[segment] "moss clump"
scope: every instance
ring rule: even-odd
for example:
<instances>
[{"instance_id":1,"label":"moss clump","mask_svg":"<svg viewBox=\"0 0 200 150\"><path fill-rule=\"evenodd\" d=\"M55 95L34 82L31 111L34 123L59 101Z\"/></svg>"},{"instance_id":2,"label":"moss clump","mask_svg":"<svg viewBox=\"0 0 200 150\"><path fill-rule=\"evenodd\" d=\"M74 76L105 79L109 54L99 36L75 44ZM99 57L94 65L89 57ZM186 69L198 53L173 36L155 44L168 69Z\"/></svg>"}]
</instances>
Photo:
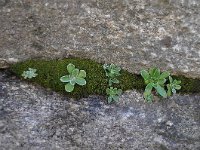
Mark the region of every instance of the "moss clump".
<instances>
[{"instance_id":1,"label":"moss clump","mask_svg":"<svg viewBox=\"0 0 200 150\"><path fill-rule=\"evenodd\" d=\"M107 78L105 74L104 70L102 66L103 64L98 63L88 59L72 58L60 60L48 60L50 61L42 60L30 60L12 65L10 69L15 74L20 77L23 72L29 68L33 68L37 69L38 76L35 78L29 79L29 81L37 83L45 87L50 88L55 91L63 93L71 97L78 98L86 97L89 95L97 94L98 95L105 95L107 86L108 88ZM64 88L65 84L60 81L60 77L68 74L67 65L70 63L74 64L77 68L85 70L87 74L86 80L87 84L84 86L75 85L74 91L70 93L67 93ZM130 89L144 90L145 86L143 79L140 75L131 74L123 69L119 78L120 84L116 84L115 87L120 88L124 91ZM174 75L173 77L182 81L182 88L179 92L186 93L200 93L200 80L196 79L192 79L186 78L182 76L178 77Z\"/></svg>"}]
</instances>

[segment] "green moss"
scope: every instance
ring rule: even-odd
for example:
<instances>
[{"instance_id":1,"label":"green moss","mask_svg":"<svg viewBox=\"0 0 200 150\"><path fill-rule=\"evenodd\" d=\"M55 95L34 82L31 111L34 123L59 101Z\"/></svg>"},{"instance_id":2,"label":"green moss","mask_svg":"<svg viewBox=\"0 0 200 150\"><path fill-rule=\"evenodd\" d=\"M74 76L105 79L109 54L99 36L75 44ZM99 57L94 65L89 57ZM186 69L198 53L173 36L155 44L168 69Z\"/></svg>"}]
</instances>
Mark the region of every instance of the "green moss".
<instances>
[{"instance_id":1,"label":"green moss","mask_svg":"<svg viewBox=\"0 0 200 150\"><path fill-rule=\"evenodd\" d=\"M37 69L38 77L28 80L37 83L45 87L50 88L55 91L63 93L71 97L80 98L95 94L100 95L105 95L107 86L108 88L107 78L103 69L102 64L87 59L71 58L60 60L48 60L50 61L42 60L30 60L13 65L10 69L13 72L18 76L22 78L21 75L24 71L29 69L27 68L33 68ZM87 74L86 80L87 84L84 86L75 85L74 91L70 93L67 93L64 88L65 83L60 82L60 77L68 74L67 65L70 63L74 64L77 68L85 70ZM139 75L132 74L125 70L122 70L119 78L120 84L116 84L115 87L121 88L124 91L130 89L144 90L145 86L144 82L141 76ZM196 79L192 79L186 78L182 76L174 76L174 78L182 80L182 88L180 92L185 93L200 93L200 80Z\"/></svg>"}]
</instances>

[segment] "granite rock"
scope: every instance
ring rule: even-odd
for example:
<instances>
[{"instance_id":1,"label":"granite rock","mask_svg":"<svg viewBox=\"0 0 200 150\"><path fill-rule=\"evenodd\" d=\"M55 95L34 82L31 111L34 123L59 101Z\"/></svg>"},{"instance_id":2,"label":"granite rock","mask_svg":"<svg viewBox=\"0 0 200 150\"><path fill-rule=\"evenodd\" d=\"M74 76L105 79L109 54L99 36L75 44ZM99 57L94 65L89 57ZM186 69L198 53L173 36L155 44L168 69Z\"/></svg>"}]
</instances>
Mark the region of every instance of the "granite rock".
<instances>
[{"instance_id":1,"label":"granite rock","mask_svg":"<svg viewBox=\"0 0 200 150\"><path fill-rule=\"evenodd\" d=\"M200 146L200 95L176 95L170 98L152 103L145 103L141 93L134 90L125 92L120 98L119 102L108 105L104 97L96 96L92 96L79 100L71 99L47 89L45 89L37 85L32 85L3 72L0 72L0 144L1 150L53 150L74 150L90 150L88 149L103 150L117 149L126 150L176 150L199 150Z\"/></svg>"},{"instance_id":2,"label":"granite rock","mask_svg":"<svg viewBox=\"0 0 200 150\"><path fill-rule=\"evenodd\" d=\"M59 59L71 56L94 59L99 62L114 63L134 73L138 73L141 69L156 66L164 70L169 70L174 74L183 74L190 77L200 77L200 11L200 0L148 0L74 0L33 0L0 0L0 68L7 68L10 64L29 59L39 58L50 59ZM107 105L105 97L93 96L79 100L71 99L47 89L22 81L7 73L0 70L0 149L5 150L9 149L18 150L43 150L68 149L72 150L87 149L105 150L110 149L161 150L200 150L200 95L176 95L170 98L152 103L145 103L141 93L134 90L125 92L120 98L120 102Z\"/></svg>"},{"instance_id":3,"label":"granite rock","mask_svg":"<svg viewBox=\"0 0 200 150\"><path fill-rule=\"evenodd\" d=\"M137 74L143 68L148 68L152 66L160 67L163 70L169 70L176 74L183 74L190 77L200 77L200 36L200 0L182 0L180 1L174 0L87 0L83 1L79 0L50 0L46 1L36 0L0 0L0 67L3 68L10 66L8 64L28 59L41 58L51 59L67 57L71 55L86 58L94 59L100 62L113 63L117 64L126 69Z\"/></svg>"}]
</instances>

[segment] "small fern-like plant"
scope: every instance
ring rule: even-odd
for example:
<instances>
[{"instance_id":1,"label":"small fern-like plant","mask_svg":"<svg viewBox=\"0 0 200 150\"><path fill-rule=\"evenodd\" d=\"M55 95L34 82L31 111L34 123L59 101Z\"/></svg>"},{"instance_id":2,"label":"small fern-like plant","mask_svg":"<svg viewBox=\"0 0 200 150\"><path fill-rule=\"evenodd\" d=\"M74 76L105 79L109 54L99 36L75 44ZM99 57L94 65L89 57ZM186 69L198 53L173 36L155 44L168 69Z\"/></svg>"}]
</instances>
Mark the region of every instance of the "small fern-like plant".
<instances>
[{"instance_id":1,"label":"small fern-like plant","mask_svg":"<svg viewBox=\"0 0 200 150\"><path fill-rule=\"evenodd\" d=\"M24 79L28 79L26 78L31 79L37 76L39 74L36 73L37 69L29 68L28 69L28 70L23 72L22 75L24 78Z\"/></svg>"},{"instance_id":2,"label":"small fern-like plant","mask_svg":"<svg viewBox=\"0 0 200 150\"><path fill-rule=\"evenodd\" d=\"M120 72L121 68L113 64L107 65L109 64L104 64L103 67L106 73L106 75L108 78L108 82L109 86L112 86L113 82L114 83L118 84L119 82L119 81L116 77L120 75Z\"/></svg>"},{"instance_id":3,"label":"small fern-like plant","mask_svg":"<svg viewBox=\"0 0 200 150\"><path fill-rule=\"evenodd\" d=\"M70 63L70 64L67 65L67 68L69 75L62 76L60 79L61 82L68 83L65 86L65 90L68 92L72 92L74 89L75 84L82 85L80 86L86 85L86 79L85 81L86 76L86 72L84 70L80 70L74 67L76 66L74 65Z\"/></svg>"},{"instance_id":4,"label":"small fern-like plant","mask_svg":"<svg viewBox=\"0 0 200 150\"><path fill-rule=\"evenodd\" d=\"M106 92L108 96L108 103L111 103L113 101L117 102L119 100L119 96L122 94L122 90L120 89L115 88L111 87L109 88L108 89L107 87Z\"/></svg>"}]
</instances>

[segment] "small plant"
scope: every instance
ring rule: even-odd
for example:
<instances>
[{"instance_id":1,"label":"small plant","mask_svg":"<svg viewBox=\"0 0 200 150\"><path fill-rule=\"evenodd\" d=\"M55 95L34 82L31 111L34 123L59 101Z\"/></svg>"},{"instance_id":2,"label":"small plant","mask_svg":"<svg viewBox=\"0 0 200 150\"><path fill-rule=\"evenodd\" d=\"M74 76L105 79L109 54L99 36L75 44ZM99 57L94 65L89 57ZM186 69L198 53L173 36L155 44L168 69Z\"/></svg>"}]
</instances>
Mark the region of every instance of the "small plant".
<instances>
[{"instance_id":1,"label":"small plant","mask_svg":"<svg viewBox=\"0 0 200 150\"><path fill-rule=\"evenodd\" d=\"M111 103L113 101L117 102L119 100L119 96L122 94L122 90L120 89L115 88L111 87L109 88L108 89L107 87L106 92L108 96L108 103Z\"/></svg>"},{"instance_id":2,"label":"small plant","mask_svg":"<svg viewBox=\"0 0 200 150\"><path fill-rule=\"evenodd\" d=\"M84 70L80 70L74 67L76 66L74 65L70 63L70 64L67 65L67 69L69 73L69 75L62 76L60 79L61 82L68 83L65 86L65 90L68 92L72 92L74 89L75 84L82 85L80 86L86 85L86 80L84 79L86 76L86 72Z\"/></svg>"},{"instance_id":3,"label":"small plant","mask_svg":"<svg viewBox=\"0 0 200 150\"><path fill-rule=\"evenodd\" d=\"M145 70L143 70L141 71L141 75L144 79L146 85L147 85L145 89L144 96L145 100L148 101L152 101L153 97L152 92L153 88L155 89L158 94L164 98L168 97L167 96L167 94L164 87L167 80L166 78L169 77L170 73L166 71L162 73L160 73L160 69L156 68L151 68L150 67L149 72Z\"/></svg>"},{"instance_id":4,"label":"small plant","mask_svg":"<svg viewBox=\"0 0 200 150\"><path fill-rule=\"evenodd\" d=\"M180 90L181 88L180 83L181 85L181 81L175 80L177 79L173 80L171 76L169 76L169 84L167 84L167 90L168 88L167 95L167 96L171 96L173 92L174 95L176 92L176 90Z\"/></svg>"},{"instance_id":5,"label":"small plant","mask_svg":"<svg viewBox=\"0 0 200 150\"><path fill-rule=\"evenodd\" d=\"M118 84L119 82L119 80L115 77L122 75L120 74L121 68L113 64L107 65L109 64L104 64L103 67L105 71L106 75L108 78L108 82L109 88L106 89L106 92L108 96L108 103L111 103L113 101L117 102L119 98L119 97L122 93L122 90L121 89L113 88L112 85L113 83Z\"/></svg>"},{"instance_id":6,"label":"small plant","mask_svg":"<svg viewBox=\"0 0 200 150\"><path fill-rule=\"evenodd\" d=\"M108 78L108 79L109 86L112 86L113 82L114 83L118 84L119 82L119 81L116 77L120 75L120 73L119 73L121 69L121 68L113 64L107 65L109 64L104 64L103 67L106 73L106 75Z\"/></svg>"},{"instance_id":7,"label":"small plant","mask_svg":"<svg viewBox=\"0 0 200 150\"><path fill-rule=\"evenodd\" d=\"M28 71L24 71L22 74L22 77L23 75L24 79L28 79L26 78L30 79L35 77L39 74L36 73L37 69L29 68L28 67Z\"/></svg>"}]
</instances>

